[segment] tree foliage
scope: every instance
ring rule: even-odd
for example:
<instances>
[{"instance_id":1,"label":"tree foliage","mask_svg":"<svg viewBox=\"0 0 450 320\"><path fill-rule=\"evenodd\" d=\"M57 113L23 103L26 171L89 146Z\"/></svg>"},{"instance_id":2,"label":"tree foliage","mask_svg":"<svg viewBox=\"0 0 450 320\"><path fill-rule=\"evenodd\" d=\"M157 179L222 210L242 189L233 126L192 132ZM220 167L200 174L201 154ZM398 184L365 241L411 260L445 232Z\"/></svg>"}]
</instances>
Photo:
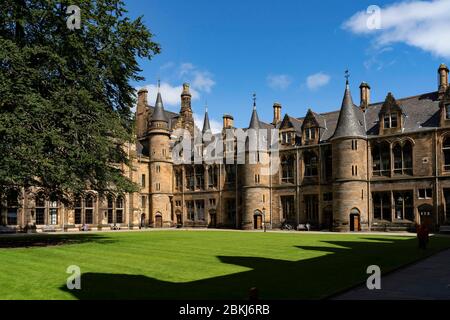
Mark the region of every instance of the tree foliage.
<instances>
[{"instance_id":1,"label":"tree foliage","mask_svg":"<svg viewBox=\"0 0 450 320\"><path fill-rule=\"evenodd\" d=\"M133 125L131 109L134 102L135 91L130 82L143 80L137 58L150 59L161 51L159 45L152 41L153 35L143 23L142 17L133 20L129 18L123 2L119 0L77 0L75 4L81 9L81 29L70 30L67 26L67 7L75 3L65 0L2 0L0 4L0 187L2 191L12 188L37 186L63 200L67 195L91 189L103 192L112 190L126 192L135 190L135 186L123 173L118 163L128 165L131 161L124 146L133 139Z\"/></svg>"}]
</instances>

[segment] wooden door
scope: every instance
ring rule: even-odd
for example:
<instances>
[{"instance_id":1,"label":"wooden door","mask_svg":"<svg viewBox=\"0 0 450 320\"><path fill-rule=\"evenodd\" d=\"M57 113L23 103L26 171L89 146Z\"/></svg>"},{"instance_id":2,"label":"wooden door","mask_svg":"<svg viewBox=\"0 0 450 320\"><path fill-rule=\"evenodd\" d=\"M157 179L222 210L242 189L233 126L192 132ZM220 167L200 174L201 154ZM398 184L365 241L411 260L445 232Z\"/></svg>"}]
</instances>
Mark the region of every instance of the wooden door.
<instances>
[{"instance_id":1,"label":"wooden door","mask_svg":"<svg viewBox=\"0 0 450 320\"><path fill-rule=\"evenodd\" d=\"M162 228L163 225L162 220L162 216L158 215L155 218L155 228Z\"/></svg>"},{"instance_id":2,"label":"wooden door","mask_svg":"<svg viewBox=\"0 0 450 320\"><path fill-rule=\"evenodd\" d=\"M212 228L216 227L216 215L215 213L211 213L210 216L210 227L214 227Z\"/></svg>"},{"instance_id":3,"label":"wooden door","mask_svg":"<svg viewBox=\"0 0 450 320\"><path fill-rule=\"evenodd\" d=\"M262 216L260 215L254 215L254 229L261 229L262 227Z\"/></svg>"}]
</instances>

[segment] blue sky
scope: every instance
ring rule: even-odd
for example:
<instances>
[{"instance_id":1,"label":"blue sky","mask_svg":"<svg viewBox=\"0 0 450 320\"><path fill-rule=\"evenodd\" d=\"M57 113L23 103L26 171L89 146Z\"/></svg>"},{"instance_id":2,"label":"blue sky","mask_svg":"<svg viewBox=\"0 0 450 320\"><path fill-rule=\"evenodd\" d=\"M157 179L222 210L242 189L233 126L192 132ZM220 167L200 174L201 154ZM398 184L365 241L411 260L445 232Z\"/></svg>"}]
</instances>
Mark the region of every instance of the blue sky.
<instances>
[{"instance_id":1,"label":"blue sky","mask_svg":"<svg viewBox=\"0 0 450 320\"><path fill-rule=\"evenodd\" d=\"M355 102L359 102L359 85L362 80L368 82L372 88L372 101L379 101L384 99L388 91L392 91L397 98L437 90L437 67L443 62L448 64L450 57L449 21L450 9L450 0L420 1L376 1L381 10L380 15L380 28L365 30L366 21L369 17L365 10L375 1L353 0L349 1L249 0L230 0L226 1L198 0L187 1L157 0L144 1L126 0L126 5L132 18L143 14L145 22L155 35L155 40L161 44L163 52L151 61L142 61L141 65L146 79L143 83L135 83L136 87L148 86L153 98L157 79L161 78L163 99L167 110L179 111L180 86L185 81L189 81L194 92L193 110L201 119L206 101L210 115L220 125L223 113L230 113L234 116L236 125L247 127L252 109L252 93L256 92L259 118L270 123L272 116L272 106L275 101L282 103L284 113L297 117L305 116L308 107L317 112L333 111L340 107L345 84L344 71L349 67L351 88Z\"/></svg>"}]
</instances>

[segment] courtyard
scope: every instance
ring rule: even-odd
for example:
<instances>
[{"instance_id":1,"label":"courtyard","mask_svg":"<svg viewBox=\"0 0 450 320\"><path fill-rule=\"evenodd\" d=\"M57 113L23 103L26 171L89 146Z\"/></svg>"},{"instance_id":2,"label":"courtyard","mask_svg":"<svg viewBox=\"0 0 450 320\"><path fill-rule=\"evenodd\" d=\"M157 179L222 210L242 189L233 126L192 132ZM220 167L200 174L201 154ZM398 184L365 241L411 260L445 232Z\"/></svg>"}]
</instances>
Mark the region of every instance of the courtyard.
<instances>
[{"instance_id":1,"label":"courtyard","mask_svg":"<svg viewBox=\"0 0 450 320\"><path fill-rule=\"evenodd\" d=\"M426 251L417 249L417 240L414 235L346 234L285 232L267 232L168 230L143 232L109 232L66 234L49 234L0 236L0 299L247 299L250 288L257 287L260 299L323 299L366 281L367 277L366 270L369 265L379 265L383 274L436 253L450 247L450 237L433 236ZM67 278L71 275L65 272L70 265L77 265L81 271L81 290L68 290L66 284Z\"/></svg>"}]
</instances>

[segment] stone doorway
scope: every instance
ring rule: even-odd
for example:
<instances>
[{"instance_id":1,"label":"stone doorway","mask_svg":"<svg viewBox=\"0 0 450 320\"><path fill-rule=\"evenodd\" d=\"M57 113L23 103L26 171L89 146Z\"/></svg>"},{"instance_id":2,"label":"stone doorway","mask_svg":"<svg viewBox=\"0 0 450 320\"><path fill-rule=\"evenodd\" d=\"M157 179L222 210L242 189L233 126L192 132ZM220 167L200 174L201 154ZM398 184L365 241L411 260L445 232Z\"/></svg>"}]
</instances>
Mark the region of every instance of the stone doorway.
<instances>
[{"instance_id":1,"label":"stone doorway","mask_svg":"<svg viewBox=\"0 0 450 320\"><path fill-rule=\"evenodd\" d=\"M157 213L155 217L155 225L154 223L155 228L162 228L163 226L162 215L159 213Z\"/></svg>"},{"instance_id":2,"label":"stone doorway","mask_svg":"<svg viewBox=\"0 0 450 320\"><path fill-rule=\"evenodd\" d=\"M331 231L333 226L333 217L332 206L328 206L323 209L323 220L322 225L324 229L327 229Z\"/></svg>"},{"instance_id":3,"label":"stone doorway","mask_svg":"<svg viewBox=\"0 0 450 320\"><path fill-rule=\"evenodd\" d=\"M262 213L258 210L256 210L254 214L254 228L255 230L262 229Z\"/></svg>"},{"instance_id":4,"label":"stone doorway","mask_svg":"<svg viewBox=\"0 0 450 320\"><path fill-rule=\"evenodd\" d=\"M146 215L143 213L142 212L140 219L140 227L143 228L145 227Z\"/></svg>"},{"instance_id":5,"label":"stone doorway","mask_svg":"<svg viewBox=\"0 0 450 320\"><path fill-rule=\"evenodd\" d=\"M182 214L181 212L177 212L176 215L176 221L177 227L181 227L183 225Z\"/></svg>"},{"instance_id":6,"label":"stone doorway","mask_svg":"<svg viewBox=\"0 0 450 320\"><path fill-rule=\"evenodd\" d=\"M355 208L351 210L350 215L350 231L355 232L361 231L360 215L360 211L356 208Z\"/></svg>"},{"instance_id":7,"label":"stone doorway","mask_svg":"<svg viewBox=\"0 0 450 320\"><path fill-rule=\"evenodd\" d=\"M422 225L426 225L430 230L432 229L434 225L433 212L433 208L431 205L427 204L424 204L420 206L419 205L418 209L420 220L420 224Z\"/></svg>"},{"instance_id":8,"label":"stone doorway","mask_svg":"<svg viewBox=\"0 0 450 320\"><path fill-rule=\"evenodd\" d=\"M209 227L214 228L216 227L217 223L217 218L216 211L212 210L209 214L210 218Z\"/></svg>"}]
</instances>

